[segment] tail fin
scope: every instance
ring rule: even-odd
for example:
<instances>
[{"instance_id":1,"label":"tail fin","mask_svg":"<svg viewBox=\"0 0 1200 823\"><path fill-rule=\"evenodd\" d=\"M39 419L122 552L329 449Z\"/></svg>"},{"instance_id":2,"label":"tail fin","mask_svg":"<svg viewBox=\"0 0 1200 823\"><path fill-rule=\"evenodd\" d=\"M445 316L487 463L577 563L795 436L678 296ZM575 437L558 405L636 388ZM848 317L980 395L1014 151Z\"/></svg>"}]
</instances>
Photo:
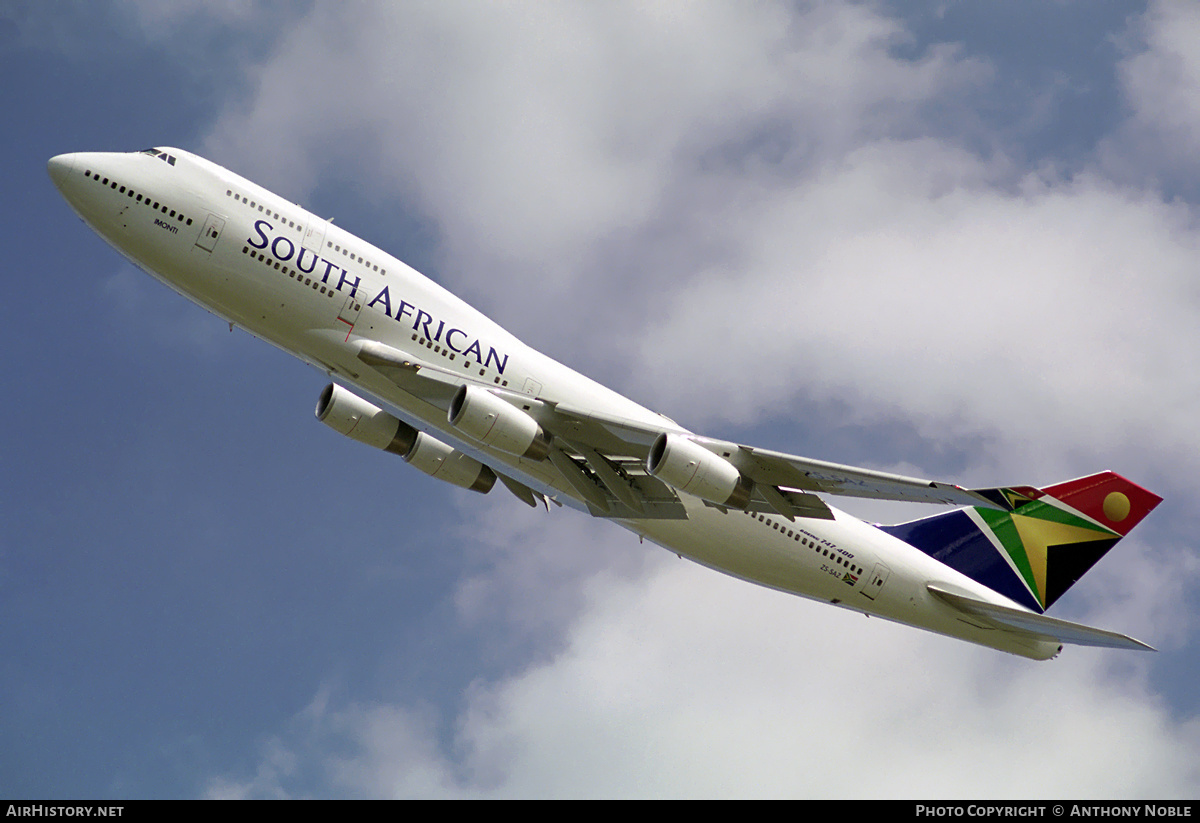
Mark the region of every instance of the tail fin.
<instances>
[{"instance_id":1,"label":"tail fin","mask_svg":"<svg viewBox=\"0 0 1200 823\"><path fill-rule=\"evenodd\" d=\"M1105 472L1039 489L1029 487L989 490L988 496L1004 502L1009 511L979 507L969 508L880 528L980 583L1037 612L1044 612L1112 547L1156 507L1162 498L1112 472Z\"/></svg>"}]
</instances>

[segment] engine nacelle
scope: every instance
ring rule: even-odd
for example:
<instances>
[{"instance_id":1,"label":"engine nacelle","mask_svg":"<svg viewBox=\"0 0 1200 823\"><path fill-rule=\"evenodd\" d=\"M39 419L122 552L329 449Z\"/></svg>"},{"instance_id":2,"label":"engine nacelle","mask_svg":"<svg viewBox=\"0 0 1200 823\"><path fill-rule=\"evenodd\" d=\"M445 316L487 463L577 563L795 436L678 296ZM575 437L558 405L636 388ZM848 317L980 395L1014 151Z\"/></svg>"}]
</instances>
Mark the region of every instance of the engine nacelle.
<instances>
[{"instance_id":1,"label":"engine nacelle","mask_svg":"<svg viewBox=\"0 0 1200 823\"><path fill-rule=\"evenodd\" d=\"M743 477L733 464L687 437L663 433L654 441L647 459L647 471L653 476L680 491L691 494L716 504L744 510L748 504L753 490L752 482Z\"/></svg>"},{"instance_id":2,"label":"engine nacelle","mask_svg":"<svg viewBox=\"0 0 1200 823\"><path fill-rule=\"evenodd\" d=\"M548 454L551 442L550 438L533 417L485 389L464 385L455 394L449 407L448 421L460 431L474 440L510 454L541 461Z\"/></svg>"},{"instance_id":3,"label":"engine nacelle","mask_svg":"<svg viewBox=\"0 0 1200 823\"><path fill-rule=\"evenodd\" d=\"M411 451L417 439L418 431L392 415L340 386L331 383L323 390L315 410L317 419L342 434L362 443L403 456Z\"/></svg>"},{"instance_id":4,"label":"engine nacelle","mask_svg":"<svg viewBox=\"0 0 1200 823\"><path fill-rule=\"evenodd\" d=\"M400 455L408 463L426 474L454 485L483 493L490 491L497 478L492 470L478 461L429 435L423 433L366 400L335 384L329 384L321 394L316 410L317 419L340 433L365 444Z\"/></svg>"},{"instance_id":5,"label":"engine nacelle","mask_svg":"<svg viewBox=\"0 0 1200 823\"><path fill-rule=\"evenodd\" d=\"M497 478L492 470L478 461L429 435L418 432L415 444L410 452L404 458L410 465L431 476L458 486L485 494L490 491Z\"/></svg>"}]
</instances>

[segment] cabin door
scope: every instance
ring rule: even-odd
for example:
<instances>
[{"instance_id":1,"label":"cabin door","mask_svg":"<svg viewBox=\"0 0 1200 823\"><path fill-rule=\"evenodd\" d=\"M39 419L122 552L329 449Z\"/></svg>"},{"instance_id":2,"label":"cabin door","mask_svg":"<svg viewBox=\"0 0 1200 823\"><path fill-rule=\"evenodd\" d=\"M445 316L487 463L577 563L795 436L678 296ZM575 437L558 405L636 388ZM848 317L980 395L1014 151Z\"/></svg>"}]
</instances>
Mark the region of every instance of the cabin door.
<instances>
[{"instance_id":1,"label":"cabin door","mask_svg":"<svg viewBox=\"0 0 1200 823\"><path fill-rule=\"evenodd\" d=\"M868 581L862 589L862 593L870 599L875 600L878 594L882 589L890 574L890 570L881 563L876 563Z\"/></svg>"},{"instance_id":2,"label":"cabin door","mask_svg":"<svg viewBox=\"0 0 1200 823\"><path fill-rule=\"evenodd\" d=\"M337 318L340 327L344 324L347 341L357 322L365 300L364 289L360 286L355 291L354 295L347 294Z\"/></svg>"},{"instance_id":3,"label":"cabin door","mask_svg":"<svg viewBox=\"0 0 1200 823\"><path fill-rule=\"evenodd\" d=\"M314 216L309 221L305 229L304 237L302 243L302 248L307 249L315 254L319 256L322 250L327 225L326 221Z\"/></svg>"},{"instance_id":4,"label":"cabin door","mask_svg":"<svg viewBox=\"0 0 1200 823\"><path fill-rule=\"evenodd\" d=\"M198 237L195 245L205 251L210 253L213 251L225 224L225 220L217 215L209 214Z\"/></svg>"}]
</instances>

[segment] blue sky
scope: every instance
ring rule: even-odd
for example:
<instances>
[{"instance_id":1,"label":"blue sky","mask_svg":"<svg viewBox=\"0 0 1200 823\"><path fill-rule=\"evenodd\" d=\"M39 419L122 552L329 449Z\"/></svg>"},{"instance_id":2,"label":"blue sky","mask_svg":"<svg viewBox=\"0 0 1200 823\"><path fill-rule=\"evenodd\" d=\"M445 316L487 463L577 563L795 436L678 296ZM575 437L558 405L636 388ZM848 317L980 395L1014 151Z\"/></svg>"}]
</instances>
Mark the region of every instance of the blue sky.
<instances>
[{"instance_id":1,"label":"blue sky","mask_svg":"<svg viewBox=\"0 0 1200 823\"><path fill-rule=\"evenodd\" d=\"M7 111L9 296L0 327L12 359L3 416L0 532L0 788L7 797L348 796L1194 796L1200 786L1196 649L1197 306L1200 183L1200 14L1183 4L863 4L265 4L21 3L0 6L0 93ZM74 218L45 175L45 159L63 151L137 149L168 144L198 152L334 220L425 272L550 354L700 431L806 455L980 485L1053 482L1111 467L1165 496L1163 506L1058 605L1054 613L1130 633L1160 648L1155 656L1076 649L1040 665L802 601L719 576L571 511L531 512L500 490L484 498L450 488L321 427L311 416L324 377L178 297L126 263ZM864 507L863 516L901 520L913 510Z\"/></svg>"}]
</instances>

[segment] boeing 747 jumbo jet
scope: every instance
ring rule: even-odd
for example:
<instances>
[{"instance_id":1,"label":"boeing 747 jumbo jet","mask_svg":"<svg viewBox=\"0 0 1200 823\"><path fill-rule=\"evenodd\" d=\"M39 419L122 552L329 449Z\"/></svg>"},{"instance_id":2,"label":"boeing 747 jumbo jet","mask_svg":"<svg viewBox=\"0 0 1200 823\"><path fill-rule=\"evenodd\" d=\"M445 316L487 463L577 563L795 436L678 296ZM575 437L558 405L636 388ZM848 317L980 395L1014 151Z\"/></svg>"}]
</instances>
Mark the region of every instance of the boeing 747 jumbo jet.
<instances>
[{"instance_id":1,"label":"boeing 747 jumbo jet","mask_svg":"<svg viewBox=\"0 0 1200 823\"><path fill-rule=\"evenodd\" d=\"M47 164L52 181L85 223L128 259L173 289L226 320L296 356L331 377L315 405L318 420L352 439L398 455L415 468L450 484L487 494L498 482L527 506L566 504L616 523L697 563L758 584L1034 659L1054 658L1065 643L1126 649L1151 649L1128 636L1046 616L1044 612L1162 499L1110 471L1049 486L975 489L824 462L699 436L543 355L402 262L335 225L209 161L176 148L155 148L133 153L78 153L55 156ZM820 494L955 505L957 509L892 526L873 526L828 505Z\"/></svg>"}]
</instances>

